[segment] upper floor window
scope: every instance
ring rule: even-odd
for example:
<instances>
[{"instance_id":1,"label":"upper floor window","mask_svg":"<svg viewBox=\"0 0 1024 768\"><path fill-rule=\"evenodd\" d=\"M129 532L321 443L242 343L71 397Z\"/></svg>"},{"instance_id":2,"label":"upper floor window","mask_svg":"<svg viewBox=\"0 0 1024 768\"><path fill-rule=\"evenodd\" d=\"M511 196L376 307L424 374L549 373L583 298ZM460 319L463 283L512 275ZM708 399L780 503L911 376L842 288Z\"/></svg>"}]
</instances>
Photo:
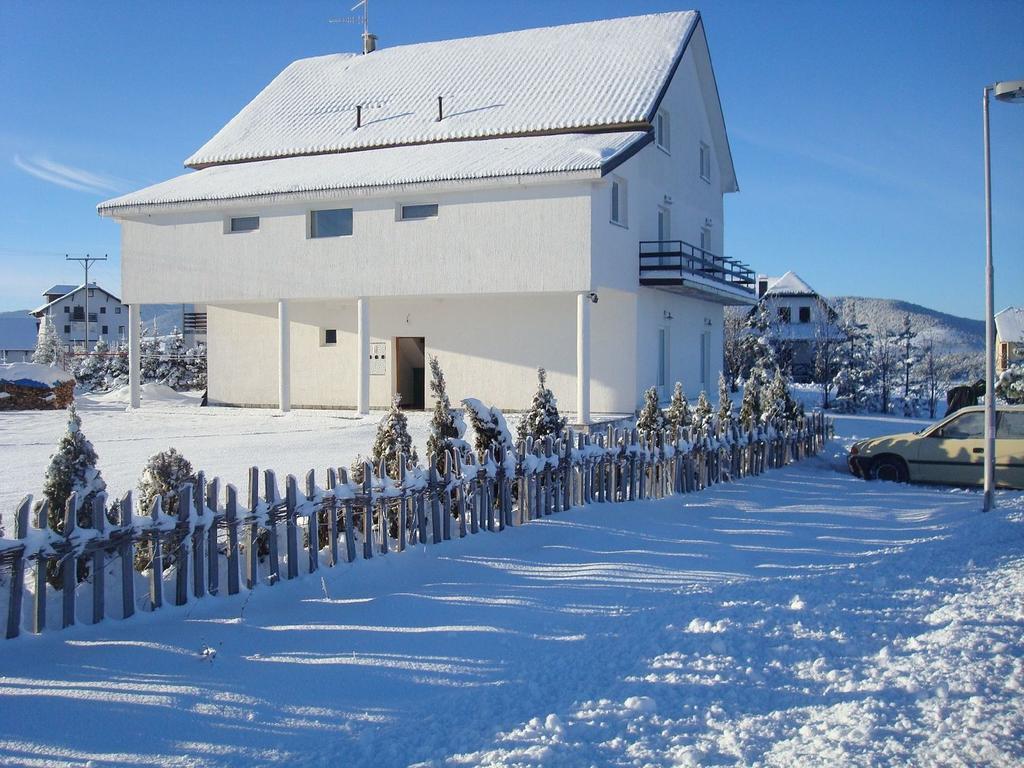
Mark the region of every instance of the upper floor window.
<instances>
[{"instance_id":1,"label":"upper floor window","mask_svg":"<svg viewBox=\"0 0 1024 768\"><path fill-rule=\"evenodd\" d=\"M436 218L438 215L438 204L410 204L401 206L401 220L419 220L431 218Z\"/></svg>"},{"instance_id":2,"label":"upper floor window","mask_svg":"<svg viewBox=\"0 0 1024 768\"><path fill-rule=\"evenodd\" d=\"M115 314L121 314L122 312L121 306L116 306L115 309Z\"/></svg>"},{"instance_id":3,"label":"upper floor window","mask_svg":"<svg viewBox=\"0 0 1024 768\"><path fill-rule=\"evenodd\" d=\"M799 309L799 323L809 323L811 320L811 308L808 306L801 306Z\"/></svg>"},{"instance_id":4,"label":"upper floor window","mask_svg":"<svg viewBox=\"0 0 1024 768\"><path fill-rule=\"evenodd\" d=\"M351 208L343 208L341 209L317 210L311 211L310 218L310 238L324 238L353 235L353 212Z\"/></svg>"},{"instance_id":5,"label":"upper floor window","mask_svg":"<svg viewBox=\"0 0 1024 768\"><path fill-rule=\"evenodd\" d=\"M613 177L611 181L611 213L610 218L611 222L623 226L627 226L628 216L627 184L625 179L618 177Z\"/></svg>"},{"instance_id":6,"label":"upper floor window","mask_svg":"<svg viewBox=\"0 0 1024 768\"><path fill-rule=\"evenodd\" d=\"M235 233L255 231L259 230L260 220L259 216L245 216L243 217L231 217L229 224L229 233Z\"/></svg>"},{"instance_id":7,"label":"upper floor window","mask_svg":"<svg viewBox=\"0 0 1024 768\"><path fill-rule=\"evenodd\" d=\"M700 248L704 251L711 251L711 227L703 226L700 232Z\"/></svg>"},{"instance_id":8,"label":"upper floor window","mask_svg":"<svg viewBox=\"0 0 1024 768\"><path fill-rule=\"evenodd\" d=\"M669 153L671 148L670 125L670 118L668 113L663 110L659 110L655 117L655 142L658 147Z\"/></svg>"},{"instance_id":9,"label":"upper floor window","mask_svg":"<svg viewBox=\"0 0 1024 768\"><path fill-rule=\"evenodd\" d=\"M700 144L700 178L710 183L711 177L711 153L709 145L702 142Z\"/></svg>"},{"instance_id":10,"label":"upper floor window","mask_svg":"<svg viewBox=\"0 0 1024 768\"><path fill-rule=\"evenodd\" d=\"M778 307L777 313L779 321L784 324L789 324L791 321L791 307Z\"/></svg>"},{"instance_id":11,"label":"upper floor window","mask_svg":"<svg viewBox=\"0 0 1024 768\"><path fill-rule=\"evenodd\" d=\"M64 312L69 314L71 309L69 305L65 305L63 309Z\"/></svg>"},{"instance_id":12,"label":"upper floor window","mask_svg":"<svg viewBox=\"0 0 1024 768\"><path fill-rule=\"evenodd\" d=\"M106 306L101 306L100 309L100 314L106 314Z\"/></svg>"}]
</instances>

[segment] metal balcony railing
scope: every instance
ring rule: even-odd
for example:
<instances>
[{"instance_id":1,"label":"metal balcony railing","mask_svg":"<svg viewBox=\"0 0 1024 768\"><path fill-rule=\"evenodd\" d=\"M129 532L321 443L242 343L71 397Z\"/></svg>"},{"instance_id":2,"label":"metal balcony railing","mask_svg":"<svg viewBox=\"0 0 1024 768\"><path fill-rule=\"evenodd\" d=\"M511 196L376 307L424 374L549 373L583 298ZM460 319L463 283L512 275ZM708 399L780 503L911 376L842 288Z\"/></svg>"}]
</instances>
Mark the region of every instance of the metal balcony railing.
<instances>
[{"instance_id":1,"label":"metal balcony railing","mask_svg":"<svg viewBox=\"0 0 1024 768\"><path fill-rule=\"evenodd\" d=\"M696 276L722 283L732 288L754 294L755 273L749 266L735 259L719 256L681 240L639 241L639 270L641 283L664 284L675 279L681 281L685 275Z\"/></svg>"}]
</instances>

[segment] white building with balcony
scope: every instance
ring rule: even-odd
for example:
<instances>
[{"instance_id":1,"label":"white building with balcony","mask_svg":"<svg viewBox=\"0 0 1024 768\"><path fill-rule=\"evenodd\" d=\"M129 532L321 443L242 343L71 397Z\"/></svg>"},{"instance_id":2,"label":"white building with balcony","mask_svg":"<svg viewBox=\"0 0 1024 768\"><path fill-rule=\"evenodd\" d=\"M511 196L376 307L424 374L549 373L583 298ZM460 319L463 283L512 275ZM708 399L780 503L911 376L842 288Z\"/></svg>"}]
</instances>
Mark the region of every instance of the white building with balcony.
<instances>
[{"instance_id":1,"label":"white building with balcony","mask_svg":"<svg viewBox=\"0 0 1024 768\"><path fill-rule=\"evenodd\" d=\"M116 296L93 282L88 285L55 285L43 293L45 303L30 312L36 319L36 331L44 316L50 315L60 341L69 352L85 350L88 337L88 351L92 349L99 338L104 338L111 346L127 339L129 311L127 306Z\"/></svg>"},{"instance_id":2,"label":"white building with balcony","mask_svg":"<svg viewBox=\"0 0 1024 768\"><path fill-rule=\"evenodd\" d=\"M303 59L290 65L185 163L192 172L99 205L122 229L122 287L136 327L141 303L189 303L206 312L210 404L368 409L387 406L396 392L408 407L430 407L423 380L428 356L439 357L453 401L470 395L507 410L526 408L536 387L535 367L544 366L561 407L585 424L593 413L632 413L652 384L667 395L678 378L691 394L714 387L722 362L723 306L755 304L753 272L724 256L723 195L738 189L700 13L677 12Z\"/></svg>"}]
</instances>

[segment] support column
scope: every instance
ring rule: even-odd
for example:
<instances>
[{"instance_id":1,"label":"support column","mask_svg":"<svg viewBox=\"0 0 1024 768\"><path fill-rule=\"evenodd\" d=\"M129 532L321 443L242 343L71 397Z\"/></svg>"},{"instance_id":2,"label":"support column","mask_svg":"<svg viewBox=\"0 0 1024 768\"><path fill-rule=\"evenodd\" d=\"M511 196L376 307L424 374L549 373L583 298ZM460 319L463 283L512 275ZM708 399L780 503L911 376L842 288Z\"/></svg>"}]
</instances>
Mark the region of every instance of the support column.
<instances>
[{"instance_id":1,"label":"support column","mask_svg":"<svg viewBox=\"0 0 1024 768\"><path fill-rule=\"evenodd\" d=\"M130 408L139 408L141 403L140 393L141 377L140 338L141 331L140 316L140 309L138 303L132 303L128 308L128 345Z\"/></svg>"},{"instance_id":2,"label":"support column","mask_svg":"<svg viewBox=\"0 0 1024 768\"><path fill-rule=\"evenodd\" d=\"M364 415L369 415L369 358L370 352L368 302L366 298L360 297L357 302L357 414Z\"/></svg>"},{"instance_id":3,"label":"support column","mask_svg":"<svg viewBox=\"0 0 1024 768\"><path fill-rule=\"evenodd\" d=\"M589 424L591 420L590 407L590 311L591 297L590 293L578 293L577 298L577 422L582 425Z\"/></svg>"},{"instance_id":4,"label":"support column","mask_svg":"<svg viewBox=\"0 0 1024 768\"><path fill-rule=\"evenodd\" d=\"M291 407L290 384L290 326L287 301L282 299L278 303L279 337L279 410L283 413L289 412Z\"/></svg>"}]
</instances>

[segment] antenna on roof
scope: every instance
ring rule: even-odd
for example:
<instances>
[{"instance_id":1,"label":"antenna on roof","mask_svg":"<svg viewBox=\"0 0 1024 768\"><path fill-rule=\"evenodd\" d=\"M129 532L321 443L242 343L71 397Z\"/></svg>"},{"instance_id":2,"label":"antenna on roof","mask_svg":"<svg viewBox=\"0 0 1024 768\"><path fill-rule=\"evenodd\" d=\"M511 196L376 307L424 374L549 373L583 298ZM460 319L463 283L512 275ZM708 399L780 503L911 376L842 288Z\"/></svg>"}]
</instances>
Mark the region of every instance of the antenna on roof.
<instances>
[{"instance_id":1,"label":"antenna on roof","mask_svg":"<svg viewBox=\"0 0 1024 768\"><path fill-rule=\"evenodd\" d=\"M362 6L362 15L336 18L329 19L329 23L362 24L363 28L362 38L363 42L363 53L367 54L376 50L376 46L377 36L369 32L368 15L368 0L360 0L349 10L354 11Z\"/></svg>"}]
</instances>

